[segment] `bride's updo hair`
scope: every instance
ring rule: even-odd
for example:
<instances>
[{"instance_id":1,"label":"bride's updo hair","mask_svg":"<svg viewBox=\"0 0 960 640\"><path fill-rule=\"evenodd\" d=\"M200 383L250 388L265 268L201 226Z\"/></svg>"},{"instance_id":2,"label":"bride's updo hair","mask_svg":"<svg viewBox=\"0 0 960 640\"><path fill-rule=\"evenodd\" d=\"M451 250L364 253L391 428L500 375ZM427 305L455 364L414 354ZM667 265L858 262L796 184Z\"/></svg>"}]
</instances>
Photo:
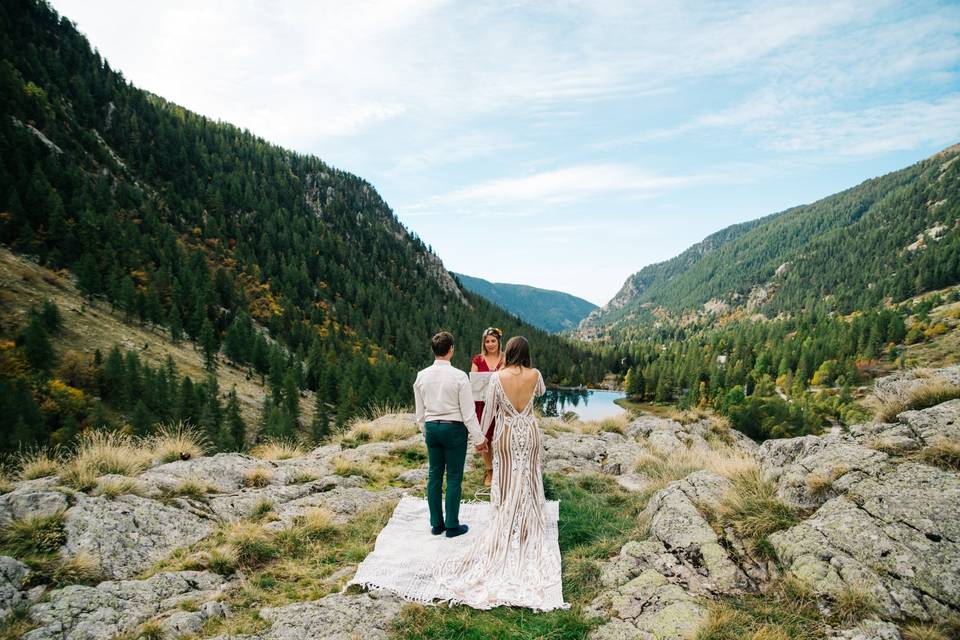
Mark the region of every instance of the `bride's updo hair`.
<instances>
[{"instance_id":1,"label":"bride's updo hair","mask_svg":"<svg viewBox=\"0 0 960 640\"><path fill-rule=\"evenodd\" d=\"M521 336L513 336L507 343L505 349L505 366L521 366L529 368L532 367L529 344L527 339Z\"/></svg>"}]
</instances>

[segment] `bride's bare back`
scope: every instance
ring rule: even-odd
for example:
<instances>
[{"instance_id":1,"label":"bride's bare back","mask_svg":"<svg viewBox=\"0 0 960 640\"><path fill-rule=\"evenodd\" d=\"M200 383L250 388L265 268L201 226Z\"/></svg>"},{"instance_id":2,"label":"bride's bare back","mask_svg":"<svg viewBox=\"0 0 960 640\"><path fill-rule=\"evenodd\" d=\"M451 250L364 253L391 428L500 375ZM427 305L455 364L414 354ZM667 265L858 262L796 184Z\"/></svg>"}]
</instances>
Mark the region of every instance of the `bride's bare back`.
<instances>
[{"instance_id":1,"label":"bride's bare back","mask_svg":"<svg viewBox=\"0 0 960 640\"><path fill-rule=\"evenodd\" d=\"M540 378L538 369L518 366L508 366L499 372L500 384L507 398L518 413L522 413L528 404L532 401Z\"/></svg>"}]
</instances>

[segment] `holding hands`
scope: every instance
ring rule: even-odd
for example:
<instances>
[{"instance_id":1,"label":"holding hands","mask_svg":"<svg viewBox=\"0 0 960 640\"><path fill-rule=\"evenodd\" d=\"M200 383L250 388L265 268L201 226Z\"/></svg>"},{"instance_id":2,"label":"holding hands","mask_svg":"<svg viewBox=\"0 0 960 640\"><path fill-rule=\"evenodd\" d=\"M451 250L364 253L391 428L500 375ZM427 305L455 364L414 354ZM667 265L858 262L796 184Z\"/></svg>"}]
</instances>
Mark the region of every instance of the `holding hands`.
<instances>
[{"instance_id":1,"label":"holding hands","mask_svg":"<svg viewBox=\"0 0 960 640\"><path fill-rule=\"evenodd\" d=\"M482 442L478 443L475 447L476 452L481 453L485 452L485 451L489 450L489 446L488 442L485 438Z\"/></svg>"}]
</instances>

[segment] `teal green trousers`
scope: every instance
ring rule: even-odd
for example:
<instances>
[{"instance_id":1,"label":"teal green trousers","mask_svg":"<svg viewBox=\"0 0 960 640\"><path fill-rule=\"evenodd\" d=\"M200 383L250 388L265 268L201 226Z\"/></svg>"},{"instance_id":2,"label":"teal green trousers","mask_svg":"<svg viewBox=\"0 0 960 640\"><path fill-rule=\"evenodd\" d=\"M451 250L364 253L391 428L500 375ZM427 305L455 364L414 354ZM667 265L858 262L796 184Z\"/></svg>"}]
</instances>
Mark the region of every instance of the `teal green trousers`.
<instances>
[{"instance_id":1,"label":"teal green trousers","mask_svg":"<svg viewBox=\"0 0 960 640\"><path fill-rule=\"evenodd\" d=\"M425 422L425 438L428 454L429 472L426 490L432 528L442 525L449 529L459 527L459 511L461 496L461 487L468 440L467 429L463 423L440 423L429 421ZM447 477L445 504L446 518L442 507L441 500L444 471Z\"/></svg>"}]
</instances>

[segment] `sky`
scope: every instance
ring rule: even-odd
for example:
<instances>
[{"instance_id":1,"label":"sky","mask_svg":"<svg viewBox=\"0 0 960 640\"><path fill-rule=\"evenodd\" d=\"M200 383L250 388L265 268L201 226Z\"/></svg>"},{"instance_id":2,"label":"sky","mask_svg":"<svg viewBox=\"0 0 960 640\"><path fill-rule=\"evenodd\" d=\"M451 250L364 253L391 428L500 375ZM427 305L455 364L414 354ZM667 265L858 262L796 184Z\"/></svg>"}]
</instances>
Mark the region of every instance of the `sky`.
<instances>
[{"instance_id":1,"label":"sky","mask_svg":"<svg viewBox=\"0 0 960 640\"><path fill-rule=\"evenodd\" d=\"M648 264L667 260L716 230L823 197L920 160L960 140L960 3L924 1L730 2L447 2L430 0L326 1L52 0L53 7L73 21L112 66L134 84L209 117L246 128L276 144L317 157L370 181L404 224L432 247L450 270L488 279L565 291L602 305L614 296L628 276Z\"/></svg>"}]
</instances>

